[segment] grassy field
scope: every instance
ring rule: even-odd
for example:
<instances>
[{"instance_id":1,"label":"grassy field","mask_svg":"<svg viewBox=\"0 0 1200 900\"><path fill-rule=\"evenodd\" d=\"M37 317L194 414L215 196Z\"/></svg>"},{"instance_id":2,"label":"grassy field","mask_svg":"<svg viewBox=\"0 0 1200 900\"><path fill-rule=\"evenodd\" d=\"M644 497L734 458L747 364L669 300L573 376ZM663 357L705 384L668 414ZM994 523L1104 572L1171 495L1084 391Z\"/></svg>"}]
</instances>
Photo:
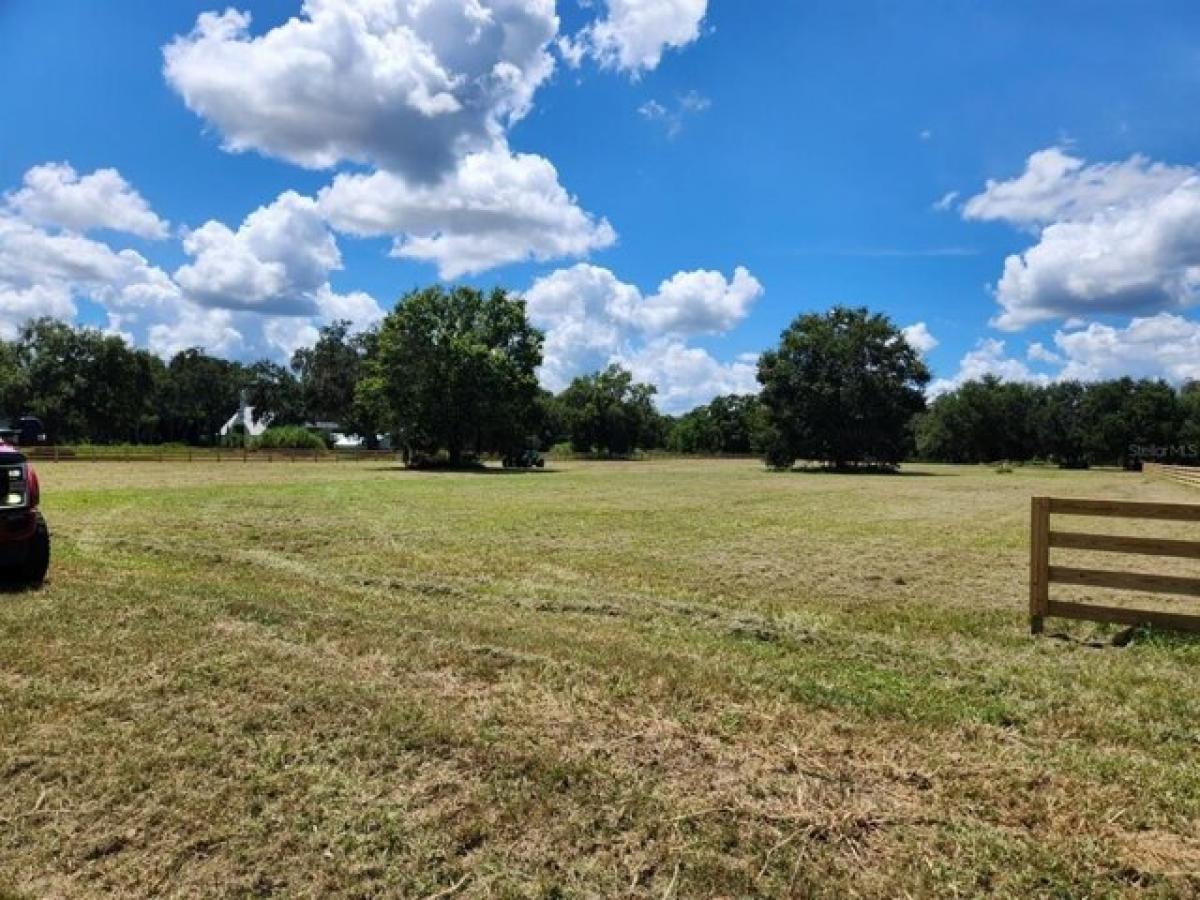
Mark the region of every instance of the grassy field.
<instances>
[{"instance_id":1,"label":"grassy field","mask_svg":"<svg viewBox=\"0 0 1200 900\"><path fill-rule=\"evenodd\" d=\"M67 464L43 466L46 510L57 540L51 578L42 591L0 595L0 897L163 896L546 897L1195 895L1200 887L1200 641L1154 633L1117 647L1112 629L1051 621L1048 638L1030 639L1026 619L1028 505L1031 494L1200 501L1200 492L1130 474L917 466L898 477L767 473L755 462L560 463L543 473L415 474L377 464Z\"/></svg>"}]
</instances>

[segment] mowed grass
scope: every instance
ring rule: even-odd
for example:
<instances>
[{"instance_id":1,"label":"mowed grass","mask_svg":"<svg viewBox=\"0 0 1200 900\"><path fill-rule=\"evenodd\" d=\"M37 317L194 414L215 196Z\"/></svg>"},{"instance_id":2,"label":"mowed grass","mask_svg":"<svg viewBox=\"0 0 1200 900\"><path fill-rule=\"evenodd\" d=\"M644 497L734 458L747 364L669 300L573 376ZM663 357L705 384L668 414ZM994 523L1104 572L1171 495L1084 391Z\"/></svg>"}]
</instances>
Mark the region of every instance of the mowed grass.
<instances>
[{"instance_id":1,"label":"mowed grass","mask_svg":"<svg viewBox=\"0 0 1200 900\"><path fill-rule=\"evenodd\" d=\"M1036 494L1200 502L1200 491L1128 473L912 466L898 477L770 473L750 460L554 465L552 471L509 474L418 474L376 464L67 464L44 466L45 506L56 540L51 579L41 591L0 595L0 897L165 896L637 897L1186 895L1200 892L1200 641L1144 632L1122 647L1100 625L1050 623L1060 637L1029 638L1026 595L1029 496Z\"/></svg>"}]
</instances>

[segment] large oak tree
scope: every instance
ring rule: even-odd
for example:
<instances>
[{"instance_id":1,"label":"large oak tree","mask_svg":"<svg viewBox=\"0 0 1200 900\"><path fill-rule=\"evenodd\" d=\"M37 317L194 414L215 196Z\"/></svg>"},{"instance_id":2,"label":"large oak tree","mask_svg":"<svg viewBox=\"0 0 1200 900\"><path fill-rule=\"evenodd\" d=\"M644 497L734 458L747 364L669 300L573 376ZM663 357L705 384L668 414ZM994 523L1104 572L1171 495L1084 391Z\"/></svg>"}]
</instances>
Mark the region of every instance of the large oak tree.
<instances>
[{"instance_id":1,"label":"large oak tree","mask_svg":"<svg viewBox=\"0 0 1200 900\"><path fill-rule=\"evenodd\" d=\"M484 293L471 287L431 287L406 294L381 324L374 353L367 359L367 377L360 386L360 405L377 409L409 459L426 459L443 452L451 465L462 464L473 454L505 452L525 444L536 429L538 388L536 370L542 360L543 335L528 322L524 301L499 288Z\"/></svg>"},{"instance_id":2,"label":"large oak tree","mask_svg":"<svg viewBox=\"0 0 1200 900\"><path fill-rule=\"evenodd\" d=\"M780 345L760 357L758 377L762 387L761 397L771 431L767 455L770 465L789 469L797 459L819 460L839 468L860 464L890 466L898 463L906 456L911 442L910 421L925 405L923 390L931 375L920 355L887 317L861 308L836 307L825 314L808 314L798 317L782 334Z\"/></svg>"}]
</instances>

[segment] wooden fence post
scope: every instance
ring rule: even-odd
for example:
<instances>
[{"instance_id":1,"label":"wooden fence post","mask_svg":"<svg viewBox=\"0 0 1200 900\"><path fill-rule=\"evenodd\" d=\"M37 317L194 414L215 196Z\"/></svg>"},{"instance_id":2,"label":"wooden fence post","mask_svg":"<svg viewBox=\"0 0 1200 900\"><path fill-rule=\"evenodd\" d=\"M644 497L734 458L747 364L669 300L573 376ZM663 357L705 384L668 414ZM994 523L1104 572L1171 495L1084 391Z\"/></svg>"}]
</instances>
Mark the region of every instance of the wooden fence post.
<instances>
[{"instance_id":1,"label":"wooden fence post","mask_svg":"<svg viewBox=\"0 0 1200 900\"><path fill-rule=\"evenodd\" d=\"M1044 618L1049 612L1049 528L1050 508L1049 497L1034 497L1031 501L1030 580L1030 632L1036 636L1044 631Z\"/></svg>"}]
</instances>

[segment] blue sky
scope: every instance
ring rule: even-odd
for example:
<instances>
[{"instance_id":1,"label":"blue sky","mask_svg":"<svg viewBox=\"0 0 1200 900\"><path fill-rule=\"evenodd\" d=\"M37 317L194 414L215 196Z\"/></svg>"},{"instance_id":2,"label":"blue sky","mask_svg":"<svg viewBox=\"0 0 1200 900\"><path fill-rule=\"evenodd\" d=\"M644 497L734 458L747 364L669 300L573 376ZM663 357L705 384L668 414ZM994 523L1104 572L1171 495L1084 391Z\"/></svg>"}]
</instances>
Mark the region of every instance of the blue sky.
<instances>
[{"instance_id":1,"label":"blue sky","mask_svg":"<svg viewBox=\"0 0 1200 900\"><path fill-rule=\"evenodd\" d=\"M733 2L680 0L437 0L416 19L407 0L242 3L250 22L210 2L0 0L0 331L9 334L29 314L54 314L117 331L164 354L195 343L237 357L284 356L333 317L369 324L405 290L443 278L526 291L535 320L548 331L546 383L555 388L576 373L617 359L660 386L660 404L675 412L723 391L753 389L753 359L796 314L846 302L886 312L925 347L941 388L990 370L1008 378L1200 377L1200 184L1199 180L1200 6L1193 3Z\"/></svg>"}]
</instances>

